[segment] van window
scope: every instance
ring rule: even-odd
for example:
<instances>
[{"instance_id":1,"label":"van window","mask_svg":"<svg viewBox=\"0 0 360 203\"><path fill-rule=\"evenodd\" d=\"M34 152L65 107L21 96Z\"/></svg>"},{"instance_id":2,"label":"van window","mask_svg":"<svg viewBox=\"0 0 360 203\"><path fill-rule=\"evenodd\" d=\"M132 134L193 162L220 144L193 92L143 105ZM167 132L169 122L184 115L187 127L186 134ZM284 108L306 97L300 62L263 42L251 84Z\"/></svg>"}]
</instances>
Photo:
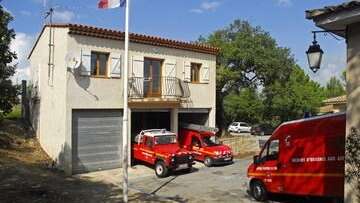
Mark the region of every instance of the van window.
<instances>
[{"instance_id":1,"label":"van window","mask_svg":"<svg viewBox=\"0 0 360 203\"><path fill-rule=\"evenodd\" d=\"M145 142L146 146L151 147L153 146L153 141L152 137L146 137L146 141Z\"/></svg>"},{"instance_id":2,"label":"van window","mask_svg":"<svg viewBox=\"0 0 360 203\"><path fill-rule=\"evenodd\" d=\"M272 140L269 144L267 159L268 160L276 160L278 159L279 149L279 140Z\"/></svg>"},{"instance_id":3,"label":"van window","mask_svg":"<svg viewBox=\"0 0 360 203\"><path fill-rule=\"evenodd\" d=\"M195 147L201 147L201 143L199 139L197 137L193 136L192 139L192 146Z\"/></svg>"},{"instance_id":4,"label":"van window","mask_svg":"<svg viewBox=\"0 0 360 203\"><path fill-rule=\"evenodd\" d=\"M264 149L261 153L259 157L261 162L271 160L276 160L278 159L279 149L279 140L273 140L271 141L266 143L264 147Z\"/></svg>"}]
</instances>

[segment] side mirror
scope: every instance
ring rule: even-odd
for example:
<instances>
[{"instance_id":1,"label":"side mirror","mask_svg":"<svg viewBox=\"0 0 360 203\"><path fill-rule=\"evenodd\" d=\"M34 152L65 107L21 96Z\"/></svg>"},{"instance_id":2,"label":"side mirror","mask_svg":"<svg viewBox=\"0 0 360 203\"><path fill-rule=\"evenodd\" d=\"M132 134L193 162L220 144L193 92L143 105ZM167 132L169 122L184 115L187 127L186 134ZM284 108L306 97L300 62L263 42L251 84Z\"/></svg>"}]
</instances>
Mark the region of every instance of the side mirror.
<instances>
[{"instance_id":1,"label":"side mirror","mask_svg":"<svg viewBox=\"0 0 360 203\"><path fill-rule=\"evenodd\" d=\"M259 156L257 155L256 154L253 158L253 163L256 164L260 163Z\"/></svg>"}]
</instances>

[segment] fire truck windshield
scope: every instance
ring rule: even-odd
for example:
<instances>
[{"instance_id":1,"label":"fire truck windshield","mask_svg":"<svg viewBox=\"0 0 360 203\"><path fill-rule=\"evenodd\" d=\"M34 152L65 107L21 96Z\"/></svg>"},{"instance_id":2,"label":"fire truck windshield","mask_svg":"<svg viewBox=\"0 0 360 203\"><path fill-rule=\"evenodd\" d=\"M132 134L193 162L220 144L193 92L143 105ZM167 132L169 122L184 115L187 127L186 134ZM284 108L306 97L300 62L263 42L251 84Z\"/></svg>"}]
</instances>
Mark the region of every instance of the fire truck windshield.
<instances>
[{"instance_id":1,"label":"fire truck windshield","mask_svg":"<svg viewBox=\"0 0 360 203\"><path fill-rule=\"evenodd\" d=\"M155 143L156 145L169 144L174 144L178 141L176 141L176 136L174 135L162 135L160 136L156 136L155 139Z\"/></svg>"},{"instance_id":2,"label":"fire truck windshield","mask_svg":"<svg viewBox=\"0 0 360 203\"><path fill-rule=\"evenodd\" d=\"M206 146L215 146L220 144L220 142L217 138L216 136L205 136L203 140Z\"/></svg>"}]
</instances>

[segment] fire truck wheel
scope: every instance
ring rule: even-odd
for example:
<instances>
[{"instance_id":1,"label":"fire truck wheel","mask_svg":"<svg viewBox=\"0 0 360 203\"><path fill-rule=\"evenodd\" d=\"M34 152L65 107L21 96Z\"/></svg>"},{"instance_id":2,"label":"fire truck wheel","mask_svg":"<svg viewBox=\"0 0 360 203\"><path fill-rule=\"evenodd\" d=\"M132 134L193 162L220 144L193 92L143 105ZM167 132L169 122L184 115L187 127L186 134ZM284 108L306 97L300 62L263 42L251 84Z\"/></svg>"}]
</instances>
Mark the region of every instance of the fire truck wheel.
<instances>
[{"instance_id":1,"label":"fire truck wheel","mask_svg":"<svg viewBox=\"0 0 360 203\"><path fill-rule=\"evenodd\" d=\"M155 165L155 170L156 176L161 178L166 177L168 173L168 169L163 161L157 161Z\"/></svg>"},{"instance_id":2,"label":"fire truck wheel","mask_svg":"<svg viewBox=\"0 0 360 203\"><path fill-rule=\"evenodd\" d=\"M252 196L256 199L254 200L261 201L266 201L267 199L267 192L263 184L261 183L263 182L257 181L253 181L250 186Z\"/></svg>"},{"instance_id":3,"label":"fire truck wheel","mask_svg":"<svg viewBox=\"0 0 360 203\"><path fill-rule=\"evenodd\" d=\"M205 157L204 161L204 165L208 167L211 167L213 163L212 159L209 157Z\"/></svg>"}]
</instances>

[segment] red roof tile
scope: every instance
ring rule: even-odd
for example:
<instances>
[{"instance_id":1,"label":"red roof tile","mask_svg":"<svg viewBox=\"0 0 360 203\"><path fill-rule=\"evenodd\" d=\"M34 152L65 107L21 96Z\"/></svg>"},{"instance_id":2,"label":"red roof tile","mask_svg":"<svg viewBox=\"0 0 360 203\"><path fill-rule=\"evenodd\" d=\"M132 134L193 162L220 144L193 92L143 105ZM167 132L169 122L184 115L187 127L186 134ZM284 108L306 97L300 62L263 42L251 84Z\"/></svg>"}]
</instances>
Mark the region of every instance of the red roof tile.
<instances>
[{"instance_id":1,"label":"red roof tile","mask_svg":"<svg viewBox=\"0 0 360 203\"><path fill-rule=\"evenodd\" d=\"M203 44L193 43L163 38L159 37L133 33L129 33L129 37L131 42L165 47L185 50L203 53L217 55L219 51L219 48L210 46ZM53 24L52 27L69 28L69 35L80 35L101 38L105 39L120 40L124 40L125 36L125 33L120 31L114 30L85 25L75 24ZM49 25L45 25L41 33L44 31L45 27L49 27ZM31 55L33 50L30 51L29 58ZM37 40L33 48L34 49L36 45L38 40Z\"/></svg>"}]
</instances>

